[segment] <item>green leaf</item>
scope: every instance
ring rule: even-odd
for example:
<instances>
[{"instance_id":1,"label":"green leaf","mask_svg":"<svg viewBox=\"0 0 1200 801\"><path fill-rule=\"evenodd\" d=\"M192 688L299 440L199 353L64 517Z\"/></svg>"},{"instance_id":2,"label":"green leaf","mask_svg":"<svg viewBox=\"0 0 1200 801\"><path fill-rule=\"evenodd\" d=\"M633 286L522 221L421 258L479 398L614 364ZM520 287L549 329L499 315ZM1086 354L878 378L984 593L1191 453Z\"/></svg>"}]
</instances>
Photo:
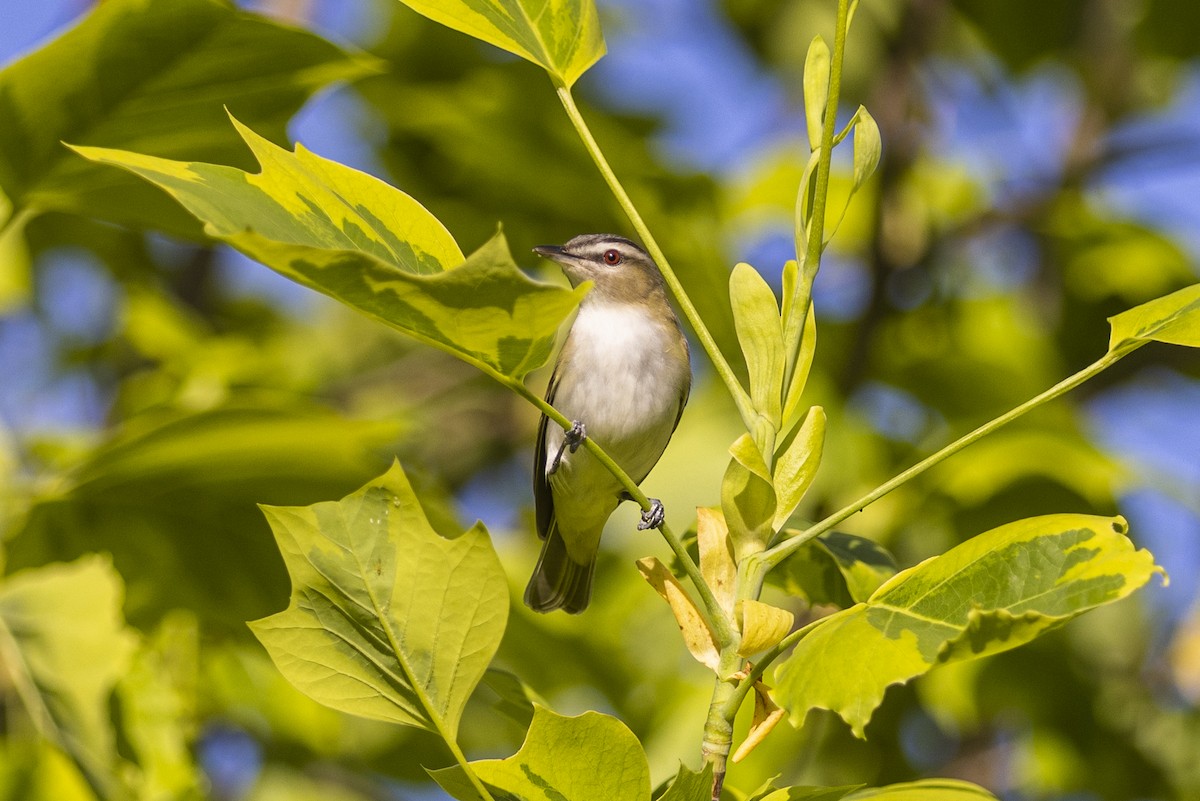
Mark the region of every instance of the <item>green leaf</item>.
<instances>
[{"instance_id":1,"label":"green leaf","mask_svg":"<svg viewBox=\"0 0 1200 801\"><path fill-rule=\"evenodd\" d=\"M893 557L882 546L865 538L838 532L828 532L806 543L768 574L768 581L789 593L806 599L813 605L830 604L845 608L866 600L887 580L896 574L897 570ZM794 536L800 532L784 531L785 536Z\"/></svg>"},{"instance_id":2,"label":"green leaf","mask_svg":"<svg viewBox=\"0 0 1200 801\"><path fill-rule=\"evenodd\" d=\"M486 687L490 694L489 703L493 710L516 723L523 730L527 730L532 721L536 704L545 705L545 701L516 675L507 671L492 667L487 669L482 680L482 687Z\"/></svg>"},{"instance_id":3,"label":"green leaf","mask_svg":"<svg viewBox=\"0 0 1200 801\"><path fill-rule=\"evenodd\" d=\"M408 195L366 174L322 158L298 146L293 153L276 146L234 120L235 125L257 157L263 172L253 175L225 166L178 162L114 150L77 148L87 158L122 167L162 187L206 224L206 231L291 279L330 296L409 335L475 364L518 379L546 362L551 354L558 326L578 304L587 287L571 290L529 279L514 265L503 237L499 234L464 261L457 244L437 219Z\"/></svg>"},{"instance_id":4,"label":"green leaf","mask_svg":"<svg viewBox=\"0 0 1200 801\"><path fill-rule=\"evenodd\" d=\"M748 657L774 646L791 631L795 618L792 612L747 597L737 603L736 612L742 637L738 651L739 655Z\"/></svg>"},{"instance_id":5,"label":"green leaf","mask_svg":"<svg viewBox=\"0 0 1200 801\"><path fill-rule=\"evenodd\" d=\"M829 92L831 55L829 48L821 36L815 36L807 51L803 78L805 113L810 149L815 152L820 145L823 132L823 123Z\"/></svg>"},{"instance_id":6,"label":"green leaf","mask_svg":"<svg viewBox=\"0 0 1200 801\"><path fill-rule=\"evenodd\" d=\"M16 573L0 583L0 661L5 667L6 677L38 731L72 757L97 793L110 798L118 790L115 781L117 758L109 711L109 696L128 665L135 646L135 635L125 627L121 612L123 585L107 557L89 556L69 564L58 563Z\"/></svg>"},{"instance_id":7,"label":"green leaf","mask_svg":"<svg viewBox=\"0 0 1200 801\"><path fill-rule=\"evenodd\" d=\"M681 764L678 773L665 792L654 801L710 801L712 794L712 763L705 762L701 772L695 772Z\"/></svg>"},{"instance_id":8,"label":"green leaf","mask_svg":"<svg viewBox=\"0 0 1200 801\"><path fill-rule=\"evenodd\" d=\"M826 417L822 407L811 407L802 424L780 445L772 481L777 500L777 507L774 514L773 527L776 531L783 526L799 504L814 479L822 457L826 422Z\"/></svg>"},{"instance_id":9,"label":"green leaf","mask_svg":"<svg viewBox=\"0 0 1200 801\"><path fill-rule=\"evenodd\" d=\"M280 25L214 0L109 0L98 5L65 34L0 71L0 165L0 185L15 206L74 212L197 237L198 226L152 189L75 157L60 142L130 149L159 156L235 163L245 157L240 143L227 129L225 106L276 140L286 139L285 124L312 93L334 81L353 79L379 70L376 61L360 54L351 55L313 34Z\"/></svg>"},{"instance_id":10,"label":"green leaf","mask_svg":"<svg viewBox=\"0 0 1200 801\"><path fill-rule=\"evenodd\" d=\"M606 52L594 0L400 0L415 11L437 22L506 50L543 67L558 85L569 87Z\"/></svg>"},{"instance_id":11,"label":"green leaf","mask_svg":"<svg viewBox=\"0 0 1200 801\"><path fill-rule=\"evenodd\" d=\"M878 125L865 107L860 105L856 113L857 122L854 126L853 151L853 181L850 195L852 195L860 189L876 170L881 157L881 138Z\"/></svg>"},{"instance_id":12,"label":"green leaf","mask_svg":"<svg viewBox=\"0 0 1200 801\"><path fill-rule=\"evenodd\" d=\"M467 700L484 673L499 644L508 615L507 581L482 523L454 539L442 538L430 525L400 465L343 500L304 507L263 507L294 583L288 610L249 624L282 673L301 691L323 704L352 714L419 727L452 741Z\"/></svg>"},{"instance_id":13,"label":"green leaf","mask_svg":"<svg viewBox=\"0 0 1200 801\"><path fill-rule=\"evenodd\" d=\"M776 500L770 473L756 444L750 434L744 434L728 449L732 457L724 476L721 489L722 508L737 561L749 554L764 550L773 532L772 523L776 507Z\"/></svg>"},{"instance_id":14,"label":"green leaf","mask_svg":"<svg viewBox=\"0 0 1200 801\"><path fill-rule=\"evenodd\" d=\"M799 347L799 351L791 380L785 399L783 414L784 430L788 428L796 418L815 354L816 340L816 318L814 306L810 302ZM785 315L788 313L785 300ZM796 264L792 260L789 264Z\"/></svg>"},{"instance_id":15,"label":"green leaf","mask_svg":"<svg viewBox=\"0 0 1200 801\"><path fill-rule=\"evenodd\" d=\"M121 679L118 689L124 735L137 759L139 770L132 772L137 782L139 799L181 799L200 796L199 773L192 758L188 738L195 726L196 691L199 667L199 634L195 618L184 612L176 612L166 618L154 636L136 653L129 669Z\"/></svg>"},{"instance_id":16,"label":"green leaf","mask_svg":"<svg viewBox=\"0 0 1200 801\"><path fill-rule=\"evenodd\" d=\"M777 672L776 700L790 711L792 722L800 724L810 708L823 708L837 712L860 738L875 708L880 704L888 686L906 682L943 662L974 658L1014 648L1092 608L1121 599L1145 584L1158 569L1148 551L1134 551L1124 519L1065 514L1031 518L996 528L891 578L865 602L830 616L801 641Z\"/></svg>"},{"instance_id":17,"label":"green leaf","mask_svg":"<svg viewBox=\"0 0 1200 801\"><path fill-rule=\"evenodd\" d=\"M1148 302L1110 318L1111 332L1109 348L1110 352L1142 342L1155 341L1192 347L1200 347L1200 284L1196 284Z\"/></svg>"},{"instance_id":18,"label":"green leaf","mask_svg":"<svg viewBox=\"0 0 1200 801\"><path fill-rule=\"evenodd\" d=\"M948 779L928 779L917 781L859 790L849 795L846 801L863 801L869 799L879 801L995 801L995 796L977 785L963 781Z\"/></svg>"},{"instance_id":19,"label":"green leaf","mask_svg":"<svg viewBox=\"0 0 1200 801\"><path fill-rule=\"evenodd\" d=\"M260 400L253 408L226 407L199 413L160 412L143 414L126 421L118 432L69 472L54 494L39 498L18 534L6 543L9 567L28 567L100 550L108 551L128 588L126 614L138 625L153 625L167 609L187 607L204 616L204 621L226 630L241 630L245 620L270 613L287 593L287 578L275 546L254 503L297 504L340 495L363 483L389 463L383 453L393 450L404 424L397 420L350 420L324 409L302 406L275 408Z\"/></svg>"},{"instance_id":20,"label":"green leaf","mask_svg":"<svg viewBox=\"0 0 1200 801\"><path fill-rule=\"evenodd\" d=\"M519 799L523 801L645 801L650 798L650 775L646 758L635 735L618 719L593 711L574 717L565 717L538 706L524 743L517 753L505 759L470 762L471 768L497 799ZM477 801L478 795L458 766L429 772L443 789L459 801Z\"/></svg>"},{"instance_id":21,"label":"green leaf","mask_svg":"<svg viewBox=\"0 0 1200 801\"><path fill-rule=\"evenodd\" d=\"M776 789L771 787L750 797L747 801L842 801L862 785L850 785L837 787L798 786Z\"/></svg>"},{"instance_id":22,"label":"green leaf","mask_svg":"<svg viewBox=\"0 0 1200 801\"><path fill-rule=\"evenodd\" d=\"M24 235L24 229L28 219L28 214L18 213L10 215L11 210L2 192L0 192L0 316L27 303L30 296L32 281L32 259Z\"/></svg>"},{"instance_id":23,"label":"green leaf","mask_svg":"<svg viewBox=\"0 0 1200 801\"><path fill-rule=\"evenodd\" d=\"M729 291L736 332L747 364L751 399L756 410L768 420L775 430L780 429L782 416L782 389L784 366L784 344L779 310L774 293L759 273L750 264L740 263L734 267L730 277Z\"/></svg>"}]
</instances>

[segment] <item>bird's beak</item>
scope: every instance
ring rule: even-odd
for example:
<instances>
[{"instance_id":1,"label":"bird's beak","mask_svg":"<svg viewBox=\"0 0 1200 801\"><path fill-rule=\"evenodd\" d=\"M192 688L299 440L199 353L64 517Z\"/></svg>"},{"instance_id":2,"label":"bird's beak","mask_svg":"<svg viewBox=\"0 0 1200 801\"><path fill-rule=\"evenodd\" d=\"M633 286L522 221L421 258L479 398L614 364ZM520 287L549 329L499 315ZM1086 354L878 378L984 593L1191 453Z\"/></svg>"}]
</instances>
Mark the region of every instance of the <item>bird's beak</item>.
<instances>
[{"instance_id":1,"label":"bird's beak","mask_svg":"<svg viewBox=\"0 0 1200 801\"><path fill-rule=\"evenodd\" d=\"M563 248L559 246L549 245L542 245L533 247L533 252L545 258L561 263L567 256Z\"/></svg>"}]
</instances>

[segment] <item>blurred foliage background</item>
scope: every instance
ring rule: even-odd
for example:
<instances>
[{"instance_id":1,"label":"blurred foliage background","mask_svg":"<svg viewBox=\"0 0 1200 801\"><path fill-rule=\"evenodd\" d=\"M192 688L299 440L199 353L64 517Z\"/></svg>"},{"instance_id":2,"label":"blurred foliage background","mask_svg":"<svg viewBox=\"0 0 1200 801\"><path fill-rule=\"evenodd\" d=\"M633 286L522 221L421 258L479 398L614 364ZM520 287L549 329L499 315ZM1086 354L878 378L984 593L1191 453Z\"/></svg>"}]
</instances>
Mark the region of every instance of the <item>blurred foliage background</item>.
<instances>
[{"instance_id":1,"label":"blurred foliage background","mask_svg":"<svg viewBox=\"0 0 1200 801\"><path fill-rule=\"evenodd\" d=\"M64 150L50 182L37 183L34 155L0 146L0 220L36 194L48 212L11 219L0 236L0 526L5 574L104 552L124 581L123 613L142 643L114 701L114 719L128 722L148 696L177 727L153 748L120 736L114 747L160 769L161 796L246 800L441 798L420 769L450 762L433 738L320 709L285 684L243 624L286 606L287 577L256 503L299 504L341 497L400 457L437 525L449 532L483 518L519 591L536 557L529 484L535 412L450 357L407 341L223 248L210 248L164 196L148 195L125 208L88 200ZM1200 6L1181 0L862 0L849 40L843 115L864 102L881 126L882 166L841 227L815 286L819 344L809 397L830 413L825 462L801 512L811 518L841 506L955 436L1028 398L1104 353L1108 315L1197 281L1200 216ZM885 498L843 528L882 542L907 566L1004 521L1047 512L1122 513L1173 579L1014 652L936 672L890 695L861 743L833 718L813 714L799 732L784 726L729 776L729 788L744 793L779 772L788 784L887 783L925 775L969 778L1007 799L1200 799L1200 363L1193 351L1151 346L1063 401L1030 415ZM359 65L259 97L194 96L196 134L159 143L180 158L247 160L221 108L263 115L257 129L380 176L419 199L470 252L502 223L516 253L592 231L630 232L537 69L419 17L392 0L262 0L249 10L336 42ZM788 254L794 190L807 155L800 92L804 54L813 34L831 35L834 3L815 0L602 0L608 54L578 85L595 133L731 360L738 358L724 284L735 261L750 261L775 283ZM594 604L585 618L536 617L516 604L498 660L566 714L593 708L619 715L644 741L657 782L697 757L710 680L679 645L672 619L631 565L664 544L633 531L632 507L612 518ZM679 528L716 500L737 416L702 362L691 402L669 451L645 485ZM73 768L36 736L13 686L1 677L0 799L92 798ZM83 0L23 4L0 4L0 88L31 52L91 5ZM503 686L480 689L462 730L471 757L512 754L523 733L494 710ZM342 58L317 41L282 40L257 52L332 63ZM522 265L547 279L562 280L529 253ZM250 34L228 52L256 53ZM141 229L148 218L172 235Z\"/></svg>"}]
</instances>

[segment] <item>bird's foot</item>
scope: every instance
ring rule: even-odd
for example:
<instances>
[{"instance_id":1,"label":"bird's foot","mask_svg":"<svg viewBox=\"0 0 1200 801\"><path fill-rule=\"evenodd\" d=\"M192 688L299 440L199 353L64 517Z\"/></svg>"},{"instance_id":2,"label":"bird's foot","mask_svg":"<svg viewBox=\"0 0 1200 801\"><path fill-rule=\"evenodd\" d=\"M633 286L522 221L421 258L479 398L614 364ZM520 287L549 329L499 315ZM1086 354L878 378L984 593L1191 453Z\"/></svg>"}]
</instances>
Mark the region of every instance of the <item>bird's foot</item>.
<instances>
[{"instance_id":1,"label":"bird's foot","mask_svg":"<svg viewBox=\"0 0 1200 801\"><path fill-rule=\"evenodd\" d=\"M556 452L555 456L547 470L546 475L553 475L559 468L565 450L569 448L571 453L575 453L587 437L585 425L580 421L576 420L569 429L565 430L563 440Z\"/></svg>"},{"instance_id":2,"label":"bird's foot","mask_svg":"<svg viewBox=\"0 0 1200 801\"><path fill-rule=\"evenodd\" d=\"M645 530L654 529L660 527L665 520L665 510L663 505L659 499L649 497L650 509L642 511L641 520L637 526L638 530Z\"/></svg>"},{"instance_id":3,"label":"bird's foot","mask_svg":"<svg viewBox=\"0 0 1200 801\"><path fill-rule=\"evenodd\" d=\"M587 437L586 427L580 420L574 420L571 427L564 432L564 444L573 454L580 447Z\"/></svg>"}]
</instances>

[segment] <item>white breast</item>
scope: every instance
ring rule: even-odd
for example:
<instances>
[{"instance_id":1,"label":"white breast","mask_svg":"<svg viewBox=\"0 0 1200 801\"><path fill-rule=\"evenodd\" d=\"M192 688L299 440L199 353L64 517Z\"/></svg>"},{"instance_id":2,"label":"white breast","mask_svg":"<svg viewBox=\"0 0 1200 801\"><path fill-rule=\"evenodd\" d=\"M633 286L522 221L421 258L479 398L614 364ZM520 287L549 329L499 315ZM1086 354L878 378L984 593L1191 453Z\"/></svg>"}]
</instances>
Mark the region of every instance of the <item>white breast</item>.
<instances>
[{"instance_id":1,"label":"white breast","mask_svg":"<svg viewBox=\"0 0 1200 801\"><path fill-rule=\"evenodd\" d=\"M673 325L647 315L640 307L622 303L596 303L583 305L572 327L568 345L572 368L560 368L555 404L569 419L584 421L589 436L606 449L635 479L646 473L658 459L668 440L679 408L682 387L688 379L688 365L679 350L678 334ZM551 432L551 442L558 440L560 432Z\"/></svg>"}]
</instances>

